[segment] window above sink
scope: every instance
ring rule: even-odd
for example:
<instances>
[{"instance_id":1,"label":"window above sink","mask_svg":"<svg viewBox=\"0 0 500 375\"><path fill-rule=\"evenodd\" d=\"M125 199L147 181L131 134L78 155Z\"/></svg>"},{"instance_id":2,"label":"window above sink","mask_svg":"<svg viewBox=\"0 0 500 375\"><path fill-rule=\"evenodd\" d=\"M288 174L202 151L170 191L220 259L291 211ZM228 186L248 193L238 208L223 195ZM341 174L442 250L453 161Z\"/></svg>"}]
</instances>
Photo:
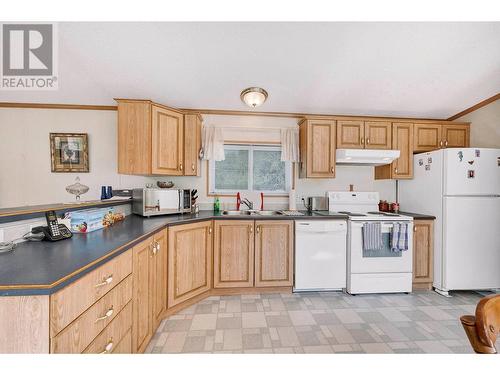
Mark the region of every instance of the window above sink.
<instances>
[{"instance_id":1,"label":"window above sink","mask_svg":"<svg viewBox=\"0 0 500 375\"><path fill-rule=\"evenodd\" d=\"M288 194L291 185L292 167L291 163L281 161L281 146L250 145L225 145L225 161L209 161L209 194L235 194L239 192L243 194L251 192L262 192L267 195L279 195Z\"/></svg>"}]
</instances>

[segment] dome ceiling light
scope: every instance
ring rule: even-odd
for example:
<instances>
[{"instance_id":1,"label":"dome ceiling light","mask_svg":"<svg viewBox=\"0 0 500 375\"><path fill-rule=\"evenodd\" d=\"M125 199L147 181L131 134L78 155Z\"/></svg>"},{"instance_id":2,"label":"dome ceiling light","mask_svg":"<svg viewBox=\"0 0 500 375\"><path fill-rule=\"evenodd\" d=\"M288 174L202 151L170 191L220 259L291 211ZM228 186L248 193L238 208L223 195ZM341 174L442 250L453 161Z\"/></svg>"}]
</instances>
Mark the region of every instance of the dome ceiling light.
<instances>
[{"instance_id":1,"label":"dome ceiling light","mask_svg":"<svg viewBox=\"0 0 500 375\"><path fill-rule=\"evenodd\" d=\"M264 103L267 99L268 95L267 91L261 88L257 87L251 87L242 91L240 95L241 100L247 105L252 108L258 107Z\"/></svg>"}]
</instances>

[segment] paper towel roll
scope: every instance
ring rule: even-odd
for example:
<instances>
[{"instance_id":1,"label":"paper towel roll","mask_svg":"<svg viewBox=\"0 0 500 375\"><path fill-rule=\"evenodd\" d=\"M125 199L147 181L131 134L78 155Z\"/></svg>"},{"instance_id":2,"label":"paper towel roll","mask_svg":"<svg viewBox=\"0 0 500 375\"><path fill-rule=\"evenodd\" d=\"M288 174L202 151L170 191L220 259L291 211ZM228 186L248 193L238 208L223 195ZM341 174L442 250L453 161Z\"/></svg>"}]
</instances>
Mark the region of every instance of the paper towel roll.
<instances>
[{"instance_id":1,"label":"paper towel roll","mask_svg":"<svg viewBox=\"0 0 500 375\"><path fill-rule=\"evenodd\" d=\"M297 210L296 205L296 191L293 189L291 189L289 193L289 210L294 211L296 211Z\"/></svg>"}]
</instances>

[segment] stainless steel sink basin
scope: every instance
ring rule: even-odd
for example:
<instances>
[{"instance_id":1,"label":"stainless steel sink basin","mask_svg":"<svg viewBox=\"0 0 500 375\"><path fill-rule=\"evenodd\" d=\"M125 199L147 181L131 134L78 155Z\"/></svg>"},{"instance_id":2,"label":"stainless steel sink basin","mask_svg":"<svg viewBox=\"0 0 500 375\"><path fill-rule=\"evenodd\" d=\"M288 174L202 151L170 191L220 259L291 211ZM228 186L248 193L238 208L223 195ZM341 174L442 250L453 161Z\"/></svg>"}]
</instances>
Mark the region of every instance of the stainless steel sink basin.
<instances>
[{"instance_id":1,"label":"stainless steel sink basin","mask_svg":"<svg viewBox=\"0 0 500 375\"><path fill-rule=\"evenodd\" d=\"M232 210L224 210L223 212L222 210L222 215L233 216L247 216L251 215L260 216L268 216L276 215L280 214L276 211L270 211L244 210L240 211Z\"/></svg>"},{"instance_id":2,"label":"stainless steel sink basin","mask_svg":"<svg viewBox=\"0 0 500 375\"><path fill-rule=\"evenodd\" d=\"M257 215L268 216L276 215L280 214L276 211L268 211L264 210L262 211L256 211L255 214Z\"/></svg>"},{"instance_id":3,"label":"stainless steel sink basin","mask_svg":"<svg viewBox=\"0 0 500 375\"><path fill-rule=\"evenodd\" d=\"M222 215L235 216L242 216L251 215L252 212L248 211L244 211L228 210L224 210L223 212L222 210Z\"/></svg>"}]
</instances>

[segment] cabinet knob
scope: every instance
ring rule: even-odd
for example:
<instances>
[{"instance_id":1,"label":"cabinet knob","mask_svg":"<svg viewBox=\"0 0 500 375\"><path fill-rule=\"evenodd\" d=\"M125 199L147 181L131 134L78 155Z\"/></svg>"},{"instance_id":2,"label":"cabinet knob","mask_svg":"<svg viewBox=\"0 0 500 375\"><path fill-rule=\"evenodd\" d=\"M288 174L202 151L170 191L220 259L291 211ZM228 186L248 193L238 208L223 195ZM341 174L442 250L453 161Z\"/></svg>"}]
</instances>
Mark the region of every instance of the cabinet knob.
<instances>
[{"instance_id":1,"label":"cabinet knob","mask_svg":"<svg viewBox=\"0 0 500 375\"><path fill-rule=\"evenodd\" d=\"M446 139L444 144L446 148L448 146L448 142Z\"/></svg>"},{"instance_id":2,"label":"cabinet knob","mask_svg":"<svg viewBox=\"0 0 500 375\"><path fill-rule=\"evenodd\" d=\"M331 168L331 173L334 173L334 169L335 170L333 166Z\"/></svg>"},{"instance_id":3,"label":"cabinet knob","mask_svg":"<svg viewBox=\"0 0 500 375\"><path fill-rule=\"evenodd\" d=\"M370 140L368 137L366 140L366 144L370 144Z\"/></svg>"},{"instance_id":4,"label":"cabinet knob","mask_svg":"<svg viewBox=\"0 0 500 375\"><path fill-rule=\"evenodd\" d=\"M179 166L180 171L184 170L183 169L183 165L181 162Z\"/></svg>"},{"instance_id":5,"label":"cabinet knob","mask_svg":"<svg viewBox=\"0 0 500 375\"><path fill-rule=\"evenodd\" d=\"M102 316L97 318L95 321L95 323L98 323L100 321L105 320L109 318L113 315L114 311L113 306L111 306L109 310Z\"/></svg>"},{"instance_id":6,"label":"cabinet knob","mask_svg":"<svg viewBox=\"0 0 500 375\"><path fill-rule=\"evenodd\" d=\"M394 173L398 173L398 168L396 168L398 167L394 168Z\"/></svg>"},{"instance_id":7,"label":"cabinet knob","mask_svg":"<svg viewBox=\"0 0 500 375\"><path fill-rule=\"evenodd\" d=\"M103 351L98 354L105 354L110 353L112 349L114 344L113 343L112 338L105 347Z\"/></svg>"},{"instance_id":8,"label":"cabinet knob","mask_svg":"<svg viewBox=\"0 0 500 375\"><path fill-rule=\"evenodd\" d=\"M260 225L257 225L256 228L256 233L260 233Z\"/></svg>"},{"instance_id":9,"label":"cabinet knob","mask_svg":"<svg viewBox=\"0 0 500 375\"><path fill-rule=\"evenodd\" d=\"M208 232L210 235L212 232L212 228L210 225Z\"/></svg>"},{"instance_id":10,"label":"cabinet knob","mask_svg":"<svg viewBox=\"0 0 500 375\"><path fill-rule=\"evenodd\" d=\"M195 170L195 165L196 164L192 163L191 168L194 173Z\"/></svg>"},{"instance_id":11,"label":"cabinet knob","mask_svg":"<svg viewBox=\"0 0 500 375\"><path fill-rule=\"evenodd\" d=\"M96 288L108 285L112 283L113 279L113 274L108 275L110 276L104 278L102 282L95 285Z\"/></svg>"},{"instance_id":12,"label":"cabinet knob","mask_svg":"<svg viewBox=\"0 0 500 375\"><path fill-rule=\"evenodd\" d=\"M362 136L361 138L361 144L364 144L365 142L364 138Z\"/></svg>"},{"instance_id":13,"label":"cabinet knob","mask_svg":"<svg viewBox=\"0 0 500 375\"><path fill-rule=\"evenodd\" d=\"M253 226L250 226L249 229L250 233L253 233Z\"/></svg>"},{"instance_id":14,"label":"cabinet knob","mask_svg":"<svg viewBox=\"0 0 500 375\"><path fill-rule=\"evenodd\" d=\"M440 143L440 147L444 146L443 145L443 141L441 139Z\"/></svg>"},{"instance_id":15,"label":"cabinet knob","mask_svg":"<svg viewBox=\"0 0 500 375\"><path fill-rule=\"evenodd\" d=\"M414 233L415 232L417 231L417 227L415 225L413 228Z\"/></svg>"}]
</instances>

